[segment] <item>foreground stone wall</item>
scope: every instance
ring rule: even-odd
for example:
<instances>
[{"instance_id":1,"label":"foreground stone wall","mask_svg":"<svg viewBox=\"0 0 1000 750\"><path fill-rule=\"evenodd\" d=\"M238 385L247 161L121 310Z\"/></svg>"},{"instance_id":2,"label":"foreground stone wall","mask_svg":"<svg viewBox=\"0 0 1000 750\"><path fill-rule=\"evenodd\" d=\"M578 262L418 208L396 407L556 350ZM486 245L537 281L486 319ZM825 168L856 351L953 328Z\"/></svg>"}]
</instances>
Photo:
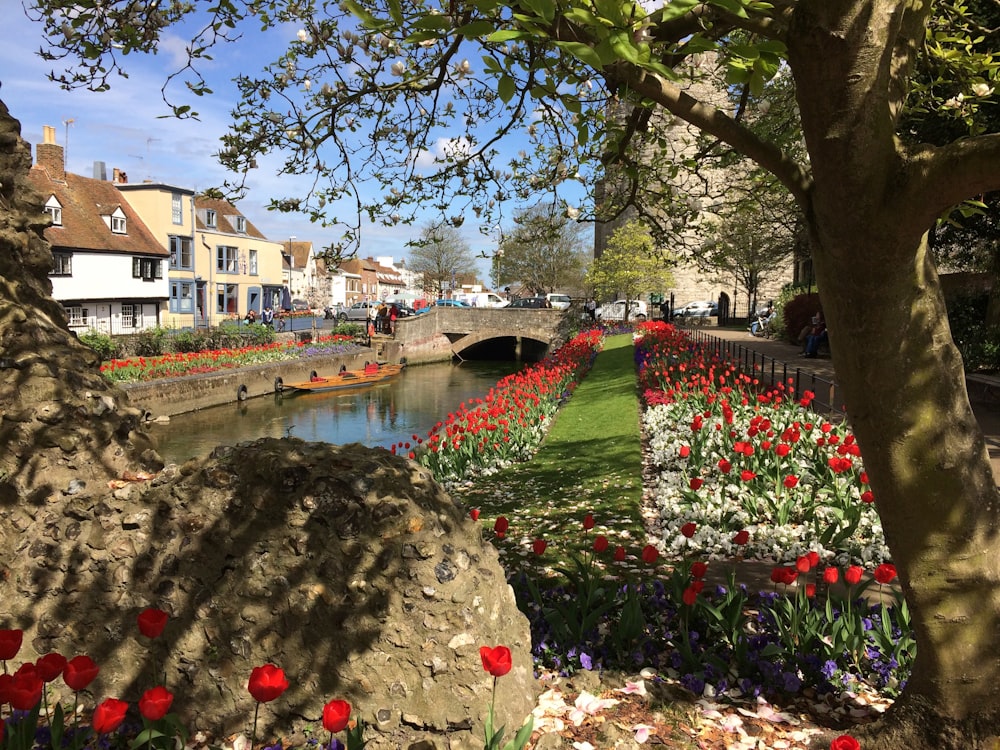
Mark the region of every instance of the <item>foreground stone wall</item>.
<instances>
[{"instance_id":1,"label":"foreground stone wall","mask_svg":"<svg viewBox=\"0 0 1000 750\"><path fill-rule=\"evenodd\" d=\"M304 722L319 720L324 702L335 697L349 700L372 726L370 750L479 748L493 679L482 669L478 647L501 644L511 647L515 669L498 681L498 722L520 727L539 692L533 677L528 624L517 608L494 548L482 540L480 528L418 465L379 449L313 444L293 439L264 439L163 471L151 482L121 482L115 488L72 485L63 489L64 511L26 504L9 509L9 521L0 530L0 624L25 629L24 661L52 651L91 655L103 668L91 691L99 699L111 695L134 701L151 685L154 662L176 697L174 706L190 727L219 738L250 729L255 704L244 688L252 668L271 661L284 669L292 686L283 697L262 707L258 735L300 741ZM136 615L150 605L172 614L162 640L151 643L137 634Z\"/></svg>"}]
</instances>

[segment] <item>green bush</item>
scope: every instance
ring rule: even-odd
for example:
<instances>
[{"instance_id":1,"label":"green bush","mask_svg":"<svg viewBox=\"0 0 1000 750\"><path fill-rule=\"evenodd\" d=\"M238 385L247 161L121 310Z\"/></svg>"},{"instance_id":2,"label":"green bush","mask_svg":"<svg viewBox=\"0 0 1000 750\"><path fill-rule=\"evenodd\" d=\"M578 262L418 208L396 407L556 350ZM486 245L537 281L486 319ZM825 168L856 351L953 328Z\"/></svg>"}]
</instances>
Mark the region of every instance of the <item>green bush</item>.
<instances>
[{"instance_id":1,"label":"green bush","mask_svg":"<svg viewBox=\"0 0 1000 750\"><path fill-rule=\"evenodd\" d=\"M132 336L134 352L135 356L150 357L155 357L163 355L167 350L168 345L167 341L168 335L168 330L159 326L144 330Z\"/></svg>"},{"instance_id":2,"label":"green bush","mask_svg":"<svg viewBox=\"0 0 1000 750\"><path fill-rule=\"evenodd\" d=\"M181 353L190 353L202 351L207 348L206 343L207 338L204 331L187 329L176 332L171 339L171 346L173 351Z\"/></svg>"},{"instance_id":3,"label":"green bush","mask_svg":"<svg viewBox=\"0 0 1000 750\"><path fill-rule=\"evenodd\" d=\"M800 334L805 327L811 325L811 318L818 312L822 310L818 292L798 294L784 304L782 308L783 334L784 339L792 343L801 344L799 340Z\"/></svg>"},{"instance_id":4,"label":"green bush","mask_svg":"<svg viewBox=\"0 0 1000 750\"><path fill-rule=\"evenodd\" d=\"M953 339L962 357L966 371L970 372L987 369L992 370L997 368L1000 349L1000 331L987 325L985 321L989 298L986 293L969 295L957 295L947 300L948 317Z\"/></svg>"},{"instance_id":5,"label":"green bush","mask_svg":"<svg viewBox=\"0 0 1000 750\"><path fill-rule=\"evenodd\" d=\"M118 357L118 347L115 341L110 335L98 331L94 329L91 329L78 335L78 339L96 352L100 357L103 362Z\"/></svg>"}]
</instances>

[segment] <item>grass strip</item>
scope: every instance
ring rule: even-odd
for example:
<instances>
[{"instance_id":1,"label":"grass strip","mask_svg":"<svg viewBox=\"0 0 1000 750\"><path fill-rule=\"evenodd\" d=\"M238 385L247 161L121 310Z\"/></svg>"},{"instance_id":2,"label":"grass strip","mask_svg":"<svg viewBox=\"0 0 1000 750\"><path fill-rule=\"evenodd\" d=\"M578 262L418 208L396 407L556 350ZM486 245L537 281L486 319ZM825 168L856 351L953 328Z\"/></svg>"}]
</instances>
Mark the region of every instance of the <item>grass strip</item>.
<instances>
[{"instance_id":1,"label":"grass strip","mask_svg":"<svg viewBox=\"0 0 1000 750\"><path fill-rule=\"evenodd\" d=\"M612 546L621 544L634 555L646 542L641 510L643 487L639 408L631 334L608 337L590 372L560 410L535 457L489 477L477 478L474 484L453 491L470 507L479 507L485 528L491 533L495 517L505 515L511 523L506 539L497 544L506 563L530 562L532 543L538 537L549 544L543 560L547 567L566 562L569 553L578 554L590 545L595 534L606 535ZM597 526L587 535L583 535L583 517L592 512Z\"/></svg>"}]
</instances>

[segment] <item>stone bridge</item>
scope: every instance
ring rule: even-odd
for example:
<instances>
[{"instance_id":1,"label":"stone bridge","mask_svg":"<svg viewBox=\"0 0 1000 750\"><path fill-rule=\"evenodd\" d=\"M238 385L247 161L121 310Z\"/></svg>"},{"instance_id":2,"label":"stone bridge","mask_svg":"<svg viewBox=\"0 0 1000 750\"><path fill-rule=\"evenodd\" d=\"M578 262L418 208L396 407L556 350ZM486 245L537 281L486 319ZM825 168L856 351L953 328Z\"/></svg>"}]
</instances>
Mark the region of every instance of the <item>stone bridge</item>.
<instances>
[{"instance_id":1,"label":"stone bridge","mask_svg":"<svg viewBox=\"0 0 1000 750\"><path fill-rule=\"evenodd\" d=\"M398 320L395 337L373 337L372 344L382 361L396 362L403 358L412 364L453 359L478 359L539 361L552 349L556 348L567 340L571 316L579 313L572 309L565 311L553 309L461 308L432 307L428 312Z\"/></svg>"}]
</instances>

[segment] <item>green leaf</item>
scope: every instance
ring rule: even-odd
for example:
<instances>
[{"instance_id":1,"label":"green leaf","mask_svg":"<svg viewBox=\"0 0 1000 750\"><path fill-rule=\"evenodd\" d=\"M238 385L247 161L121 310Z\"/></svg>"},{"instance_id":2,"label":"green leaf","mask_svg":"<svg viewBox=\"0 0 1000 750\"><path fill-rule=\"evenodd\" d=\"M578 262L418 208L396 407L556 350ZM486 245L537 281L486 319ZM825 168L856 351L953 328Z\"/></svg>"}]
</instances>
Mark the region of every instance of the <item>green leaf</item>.
<instances>
[{"instance_id":1,"label":"green leaf","mask_svg":"<svg viewBox=\"0 0 1000 750\"><path fill-rule=\"evenodd\" d=\"M365 7L355 0L342 0L342 6L361 21L364 26L368 28L377 28L382 25Z\"/></svg>"},{"instance_id":2,"label":"green leaf","mask_svg":"<svg viewBox=\"0 0 1000 750\"><path fill-rule=\"evenodd\" d=\"M522 5L527 8L533 11L536 15L547 23L551 23L554 19L555 15L555 5L554 0L522 0Z\"/></svg>"},{"instance_id":3,"label":"green leaf","mask_svg":"<svg viewBox=\"0 0 1000 750\"><path fill-rule=\"evenodd\" d=\"M404 21L401 9L400 0L388 0L388 8L390 16L397 27L403 27Z\"/></svg>"},{"instance_id":4,"label":"green leaf","mask_svg":"<svg viewBox=\"0 0 1000 750\"><path fill-rule=\"evenodd\" d=\"M516 92L516 83L509 75L502 75L498 82L498 94L500 98L504 103L508 103L513 97Z\"/></svg>"},{"instance_id":5,"label":"green leaf","mask_svg":"<svg viewBox=\"0 0 1000 750\"><path fill-rule=\"evenodd\" d=\"M618 57L627 62L634 64L639 64L640 60L638 49L635 46L630 33L621 31L617 31L611 35L609 39L611 47Z\"/></svg>"},{"instance_id":6,"label":"green leaf","mask_svg":"<svg viewBox=\"0 0 1000 750\"><path fill-rule=\"evenodd\" d=\"M413 28L424 30L428 29L445 30L450 30L452 27L452 20L446 16L439 14L428 14L416 20L413 24Z\"/></svg>"},{"instance_id":7,"label":"green leaf","mask_svg":"<svg viewBox=\"0 0 1000 750\"><path fill-rule=\"evenodd\" d=\"M603 63L599 54L590 46L586 44L578 42L562 41L556 41L555 45L561 49L571 54L578 59L588 65L598 70L603 69Z\"/></svg>"},{"instance_id":8,"label":"green leaf","mask_svg":"<svg viewBox=\"0 0 1000 750\"><path fill-rule=\"evenodd\" d=\"M489 43L502 43L508 41L528 38L530 36L526 31L522 30L505 29L496 31L489 35L485 40Z\"/></svg>"},{"instance_id":9,"label":"green leaf","mask_svg":"<svg viewBox=\"0 0 1000 750\"><path fill-rule=\"evenodd\" d=\"M479 37L490 33L495 30L495 24L491 21L484 19L479 19L456 29L455 33L470 38Z\"/></svg>"}]
</instances>

